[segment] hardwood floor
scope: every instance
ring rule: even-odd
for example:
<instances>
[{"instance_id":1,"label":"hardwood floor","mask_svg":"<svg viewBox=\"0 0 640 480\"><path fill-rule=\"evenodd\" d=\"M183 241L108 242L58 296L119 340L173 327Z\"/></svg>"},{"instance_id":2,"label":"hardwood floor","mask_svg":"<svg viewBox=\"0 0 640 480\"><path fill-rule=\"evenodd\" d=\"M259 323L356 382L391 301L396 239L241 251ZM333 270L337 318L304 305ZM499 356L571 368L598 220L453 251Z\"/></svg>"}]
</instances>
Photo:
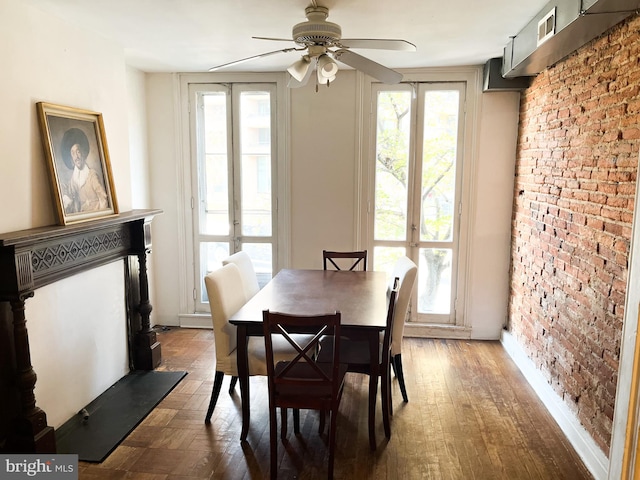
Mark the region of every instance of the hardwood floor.
<instances>
[{"instance_id":1,"label":"hardwood floor","mask_svg":"<svg viewBox=\"0 0 640 480\"><path fill-rule=\"evenodd\" d=\"M379 402L377 416L377 451L369 450L367 422L367 377L349 373L338 420L335 479L492 479L588 479L592 478L556 424L498 342L418 339L409 338L404 341L403 362L410 403L404 404L394 377L392 437L388 442L384 437ZM220 479L231 480L269 478L269 441L267 385L263 377L251 377L251 425L247 443L239 442L241 423L239 387L229 396L227 376L210 425L204 425L204 419L212 386L215 359L213 333L209 330L171 328L157 333L162 346L163 361L160 370L187 370L189 374L122 443L102 464L80 463L79 479L142 479L155 480ZM278 443L279 479L326 479L327 434L318 435L318 415L314 412L301 412L301 435L294 435L291 417L287 441Z\"/></svg>"}]
</instances>

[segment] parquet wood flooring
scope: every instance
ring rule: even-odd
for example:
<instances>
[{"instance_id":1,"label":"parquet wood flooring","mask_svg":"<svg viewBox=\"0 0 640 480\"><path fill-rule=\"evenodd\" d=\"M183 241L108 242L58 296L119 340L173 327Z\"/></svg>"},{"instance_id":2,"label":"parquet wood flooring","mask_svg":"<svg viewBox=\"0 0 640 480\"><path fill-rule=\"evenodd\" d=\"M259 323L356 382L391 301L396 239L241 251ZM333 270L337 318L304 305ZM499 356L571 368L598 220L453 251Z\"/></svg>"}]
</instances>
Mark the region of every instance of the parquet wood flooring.
<instances>
[{"instance_id":1,"label":"parquet wood flooring","mask_svg":"<svg viewBox=\"0 0 640 480\"><path fill-rule=\"evenodd\" d=\"M409 403L404 404L394 376L392 434L390 441L385 439L378 402L377 451L369 450L367 420L368 377L348 373L338 420L335 479L431 479L438 480L591 479L589 472L499 342L406 338L403 347L403 360ZM239 388L230 396L226 377L210 426L203 424L212 386L215 359L213 331L172 328L157 333L162 346L163 361L159 370L185 370L190 373L115 450L102 464L80 463L79 479L193 480L198 479L243 480L269 478L269 441L267 385L265 378L251 377L251 424L247 442L240 443L241 418ZM287 440L278 444L279 479L326 479L327 434L318 435L318 414L302 411L301 416L301 434L296 436L290 423Z\"/></svg>"}]
</instances>

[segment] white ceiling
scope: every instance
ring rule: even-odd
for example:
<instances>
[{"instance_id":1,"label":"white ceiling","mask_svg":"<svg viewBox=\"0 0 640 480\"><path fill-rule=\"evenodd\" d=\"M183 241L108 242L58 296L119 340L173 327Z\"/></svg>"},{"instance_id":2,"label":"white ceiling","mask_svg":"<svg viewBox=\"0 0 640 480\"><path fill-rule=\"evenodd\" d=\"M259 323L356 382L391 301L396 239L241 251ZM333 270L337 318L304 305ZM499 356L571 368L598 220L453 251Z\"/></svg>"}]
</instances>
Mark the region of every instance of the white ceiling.
<instances>
[{"instance_id":1,"label":"white ceiling","mask_svg":"<svg viewBox=\"0 0 640 480\"><path fill-rule=\"evenodd\" d=\"M290 38L293 25L305 21L304 9L311 4L310 0L22 0L27 3L62 18L74 27L92 30L122 45L129 65L147 72L192 72L207 71L210 67L266 52L296 46L292 43L252 39L252 36ZM381 38L404 39L417 45L417 52L390 52L378 50L354 50L358 53L391 68L433 67L484 64L489 58L502 56L504 47L545 5L548 0L317 0L318 4L329 8L328 21L340 24L343 38ZM266 57L230 67L228 71L283 71L300 56L296 51Z\"/></svg>"}]
</instances>

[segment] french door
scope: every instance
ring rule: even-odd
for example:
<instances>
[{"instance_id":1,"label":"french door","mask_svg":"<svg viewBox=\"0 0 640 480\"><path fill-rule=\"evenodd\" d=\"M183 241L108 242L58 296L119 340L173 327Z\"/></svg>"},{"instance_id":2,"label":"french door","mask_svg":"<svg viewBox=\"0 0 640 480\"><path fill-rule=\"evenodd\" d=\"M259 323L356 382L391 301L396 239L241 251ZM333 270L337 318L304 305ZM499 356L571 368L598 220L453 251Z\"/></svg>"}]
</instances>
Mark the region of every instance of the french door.
<instances>
[{"instance_id":1,"label":"french door","mask_svg":"<svg viewBox=\"0 0 640 480\"><path fill-rule=\"evenodd\" d=\"M209 311L208 300L203 280L207 273L221 266L221 261L229 255L241 250L246 251L252 259L260 284L264 285L271 277L277 254L276 175L276 145L275 84L191 84L188 89L194 106L190 112L192 150L197 167L192 170L194 259L196 311Z\"/></svg>"},{"instance_id":2,"label":"french door","mask_svg":"<svg viewBox=\"0 0 640 480\"><path fill-rule=\"evenodd\" d=\"M462 211L462 170L464 122L465 82L403 84L394 86L372 85L375 152L374 204L371 237L374 269L390 271L396 258L407 254L418 266L418 275L412 300L410 321L426 324L456 324L456 301L461 287L458 283L461 245L460 222Z\"/></svg>"}]
</instances>

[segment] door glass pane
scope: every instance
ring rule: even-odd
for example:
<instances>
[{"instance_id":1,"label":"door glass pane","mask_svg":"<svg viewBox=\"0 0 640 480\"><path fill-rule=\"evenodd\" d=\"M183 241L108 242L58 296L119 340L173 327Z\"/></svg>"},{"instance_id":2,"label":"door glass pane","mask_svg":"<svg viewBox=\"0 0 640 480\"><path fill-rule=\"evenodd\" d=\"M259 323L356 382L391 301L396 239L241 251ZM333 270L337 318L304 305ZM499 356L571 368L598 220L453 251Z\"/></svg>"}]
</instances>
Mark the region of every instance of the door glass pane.
<instances>
[{"instance_id":1,"label":"door glass pane","mask_svg":"<svg viewBox=\"0 0 640 480\"><path fill-rule=\"evenodd\" d=\"M401 257L406 255L406 249L403 247L392 247L376 246L374 249L374 266L373 270L386 272L389 280L392 274L396 261Z\"/></svg>"},{"instance_id":2,"label":"door glass pane","mask_svg":"<svg viewBox=\"0 0 640 480\"><path fill-rule=\"evenodd\" d=\"M453 236L456 168L455 170L458 123L459 91L426 91L424 99L424 119L421 206L420 241L451 241Z\"/></svg>"},{"instance_id":3,"label":"door glass pane","mask_svg":"<svg viewBox=\"0 0 640 480\"><path fill-rule=\"evenodd\" d=\"M201 164L202 174L200 184L202 198L204 202L204 211L201 210L200 233L212 235L229 235L229 210L227 133L226 94L221 92L203 95L204 115L204 164Z\"/></svg>"},{"instance_id":4,"label":"door glass pane","mask_svg":"<svg viewBox=\"0 0 640 480\"><path fill-rule=\"evenodd\" d=\"M443 249L421 248L420 252L418 270L418 313L445 314L449 314L451 307L451 283L452 249Z\"/></svg>"},{"instance_id":5,"label":"door glass pane","mask_svg":"<svg viewBox=\"0 0 640 480\"><path fill-rule=\"evenodd\" d=\"M242 209L241 213L242 235L255 236L270 236L272 229L271 167L271 113L270 109L271 101L269 92L248 91L241 94L240 118L241 170L241 201Z\"/></svg>"},{"instance_id":6,"label":"door glass pane","mask_svg":"<svg viewBox=\"0 0 640 480\"><path fill-rule=\"evenodd\" d=\"M408 190L407 186L409 159L411 103L411 91L385 91L378 94L377 113L375 193L375 205L374 238L378 240L403 240L406 236L407 214L407 200Z\"/></svg>"}]
</instances>

